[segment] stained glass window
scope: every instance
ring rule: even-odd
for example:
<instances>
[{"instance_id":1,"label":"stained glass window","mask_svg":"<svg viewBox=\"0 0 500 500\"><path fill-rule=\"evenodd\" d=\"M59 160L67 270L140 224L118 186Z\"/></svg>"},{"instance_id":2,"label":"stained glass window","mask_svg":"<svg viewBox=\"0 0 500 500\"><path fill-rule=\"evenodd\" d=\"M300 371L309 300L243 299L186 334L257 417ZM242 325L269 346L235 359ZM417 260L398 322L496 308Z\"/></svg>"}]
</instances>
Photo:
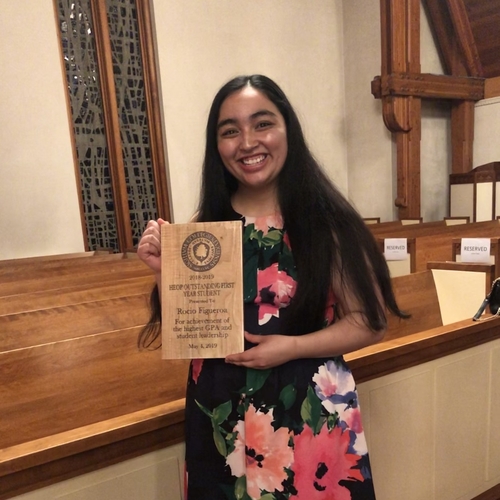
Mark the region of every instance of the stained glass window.
<instances>
[{"instance_id":1,"label":"stained glass window","mask_svg":"<svg viewBox=\"0 0 500 500\"><path fill-rule=\"evenodd\" d=\"M116 251L120 250L117 232L116 204L113 195L112 173L109 164L109 149L107 145L102 92L96 47L95 31L99 26L93 26L91 0L57 0L62 47L73 123L84 213L89 249L110 248ZM136 7L134 0L106 0L113 66L124 169L131 226L133 245L137 243L147 220L157 217L153 167L151 156L144 84Z\"/></svg>"},{"instance_id":2,"label":"stained glass window","mask_svg":"<svg viewBox=\"0 0 500 500\"><path fill-rule=\"evenodd\" d=\"M156 218L155 185L150 151L148 122L142 64L137 21L136 3L129 0L107 0L108 20L109 24L117 102L119 111L120 127L131 224L134 244L136 244L144 228L144 224L150 219Z\"/></svg>"}]
</instances>

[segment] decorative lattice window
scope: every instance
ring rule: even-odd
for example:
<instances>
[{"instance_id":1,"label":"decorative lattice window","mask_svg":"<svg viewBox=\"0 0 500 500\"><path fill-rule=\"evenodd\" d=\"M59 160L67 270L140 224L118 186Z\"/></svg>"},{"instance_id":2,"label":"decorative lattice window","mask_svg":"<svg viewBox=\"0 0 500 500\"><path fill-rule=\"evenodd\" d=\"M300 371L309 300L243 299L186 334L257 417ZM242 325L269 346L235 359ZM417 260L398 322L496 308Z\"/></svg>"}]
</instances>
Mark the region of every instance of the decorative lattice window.
<instances>
[{"instance_id":1,"label":"decorative lattice window","mask_svg":"<svg viewBox=\"0 0 500 500\"><path fill-rule=\"evenodd\" d=\"M73 127L78 177L81 189L81 204L88 249L110 248L116 251L125 251L136 245L147 221L160 216L169 219L164 156L160 121L155 113L159 113L159 103L153 101L157 93L154 75L154 56L148 3L137 0L55 0L59 19L61 41Z\"/></svg>"}]
</instances>

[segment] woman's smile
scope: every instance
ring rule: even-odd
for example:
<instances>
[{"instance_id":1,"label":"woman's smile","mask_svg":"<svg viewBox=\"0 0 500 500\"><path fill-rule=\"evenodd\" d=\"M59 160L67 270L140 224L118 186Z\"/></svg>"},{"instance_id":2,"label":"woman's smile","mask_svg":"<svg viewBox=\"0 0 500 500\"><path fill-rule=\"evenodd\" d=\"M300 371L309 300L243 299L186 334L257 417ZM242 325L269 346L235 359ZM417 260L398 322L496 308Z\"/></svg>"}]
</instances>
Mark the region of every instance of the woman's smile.
<instances>
[{"instance_id":1,"label":"woman's smile","mask_svg":"<svg viewBox=\"0 0 500 500\"><path fill-rule=\"evenodd\" d=\"M286 126L284 119L277 107L261 92L251 87L246 87L230 95L222 104L219 115L217 134L217 142L218 150L225 167L238 181L239 189L262 190L267 190L276 186L277 179L284 165L288 153Z\"/></svg>"},{"instance_id":2,"label":"woman's smile","mask_svg":"<svg viewBox=\"0 0 500 500\"><path fill-rule=\"evenodd\" d=\"M265 160L266 156L266 155L262 154L254 156L242 158L240 161L246 166L254 166L259 165Z\"/></svg>"}]
</instances>

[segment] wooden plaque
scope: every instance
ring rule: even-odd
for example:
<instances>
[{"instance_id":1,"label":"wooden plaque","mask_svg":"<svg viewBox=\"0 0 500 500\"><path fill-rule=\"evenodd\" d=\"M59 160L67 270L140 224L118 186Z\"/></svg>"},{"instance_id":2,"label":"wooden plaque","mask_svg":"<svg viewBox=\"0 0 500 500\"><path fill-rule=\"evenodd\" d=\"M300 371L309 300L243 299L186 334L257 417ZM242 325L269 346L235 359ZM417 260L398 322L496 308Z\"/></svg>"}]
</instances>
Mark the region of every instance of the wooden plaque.
<instances>
[{"instance_id":1,"label":"wooden plaque","mask_svg":"<svg viewBox=\"0 0 500 500\"><path fill-rule=\"evenodd\" d=\"M161 296L162 308L162 358L167 359L222 358L229 354L244 351L243 316L242 248L242 221L221 222L177 224L165 224L161 226L162 270Z\"/></svg>"}]
</instances>

